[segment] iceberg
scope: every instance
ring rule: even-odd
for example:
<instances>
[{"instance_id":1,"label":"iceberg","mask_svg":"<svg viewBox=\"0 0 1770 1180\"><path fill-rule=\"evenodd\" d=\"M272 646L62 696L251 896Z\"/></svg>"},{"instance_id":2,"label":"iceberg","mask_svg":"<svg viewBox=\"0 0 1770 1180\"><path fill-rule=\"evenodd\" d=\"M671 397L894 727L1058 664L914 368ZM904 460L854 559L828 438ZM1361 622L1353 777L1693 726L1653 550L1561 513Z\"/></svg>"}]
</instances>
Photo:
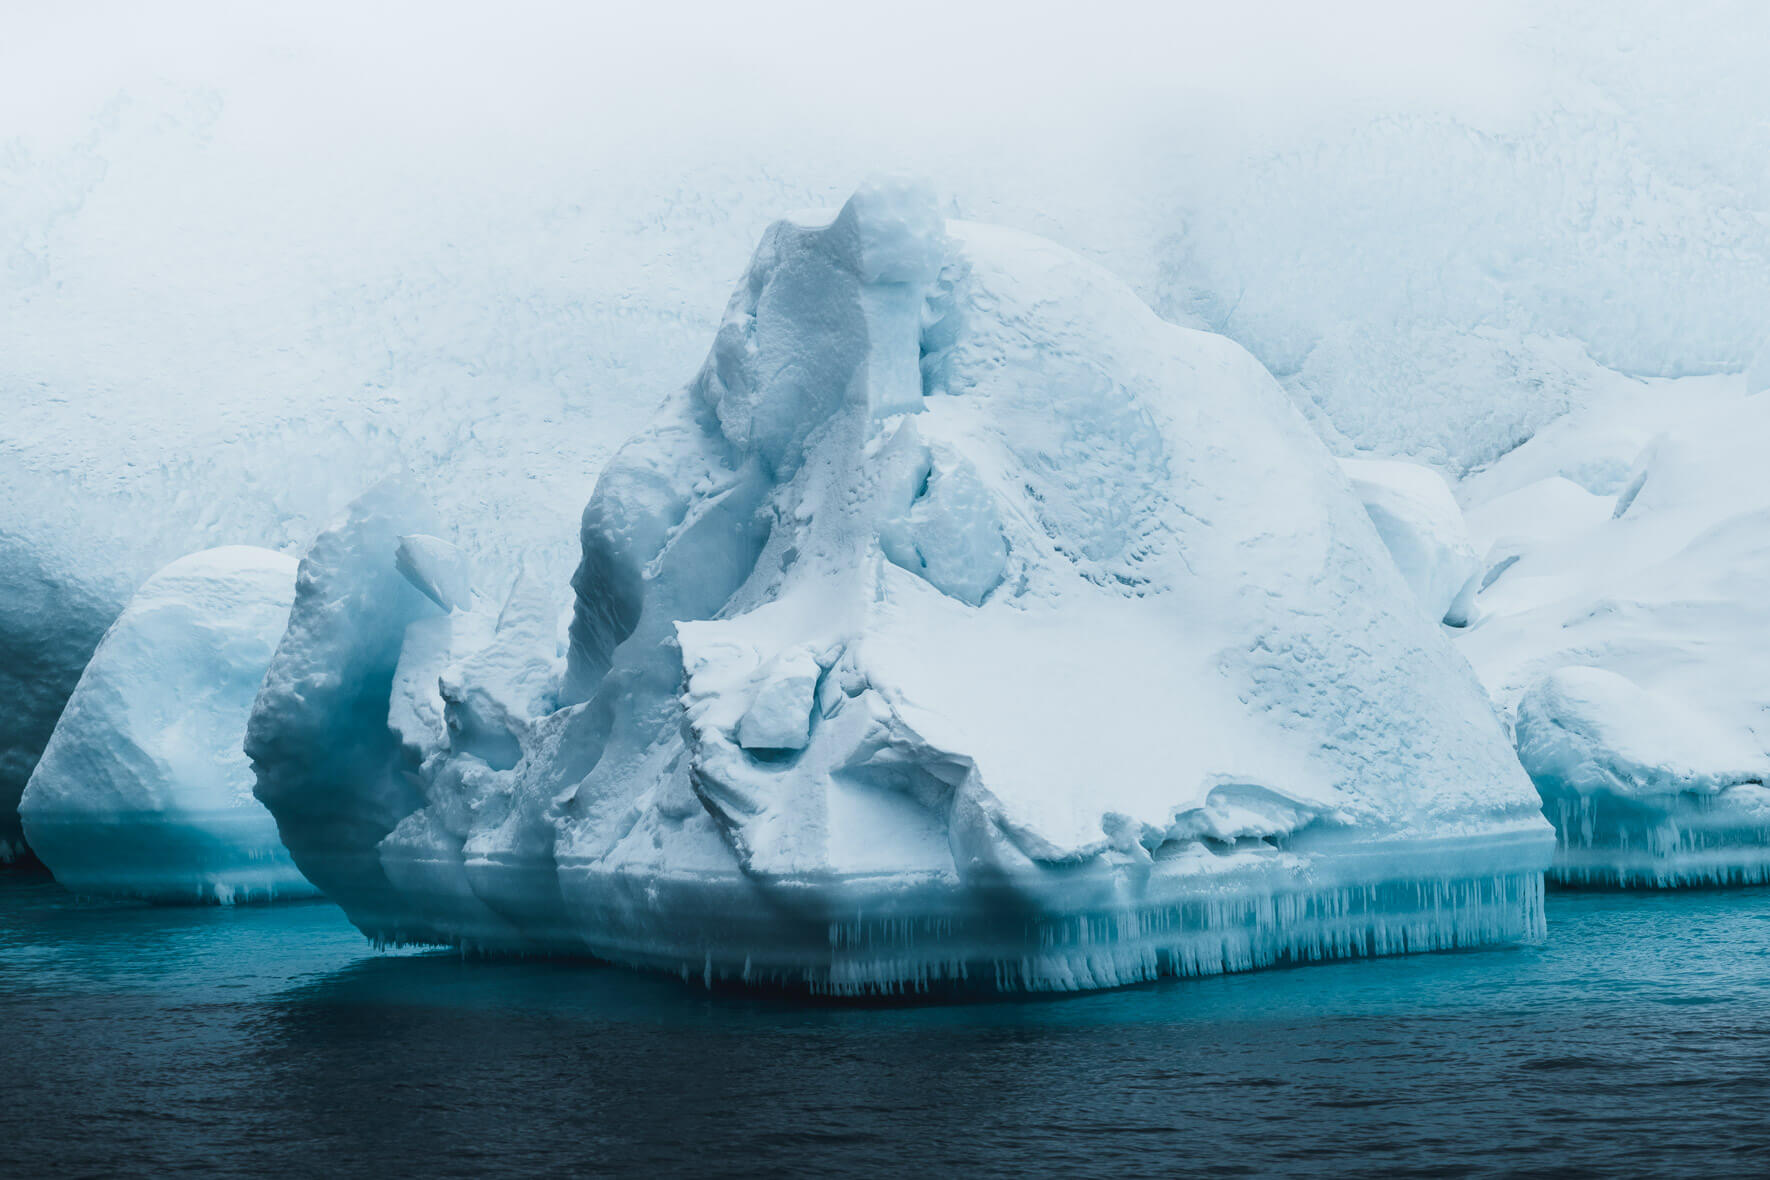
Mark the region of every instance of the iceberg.
<instances>
[{"instance_id":1,"label":"iceberg","mask_svg":"<svg viewBox=\"0 0 1770 1180\"><path fill-rule=\"evenodd\" d=\"M241 748L247 717L286 622L295 589L296 561L275 551L235 545L199 552L176 561L146 580L104 635L80 677L23 793L19 811L30 846L64 886L81 893L126 895L165 901L229 901L314 895L280 843L272 816L253 799L254 776Z\"/></svg>"},{"instance_id":2,"label":"iceberg","mask_svg":"<svg viewBox=\"0 0 1770 1180\"><path fill-rule=\"evenodd\" d=\"M250 20L226 33L238 51L194 56L148 87L110 70L107 84L20 109L0 163L4 223L0 443L0 828L17 827L11 809L92 647L142 579L181 553L229 542L301 551L357 490L400 464L428 478L452 539L489 563L517 552L561 579L577 560L571 525L614 445L645 424L656 396L717 328L717 310L771 209L840 200L839 186L880 152L952 178L956 206L1061 239L1124 276L1162 316L1230 333L1275 373L1345 452L1411 456L1458 475L1492 462L1571 411L1610 403L1625 375L1737 372L1761 343L1770 291L1770 199L1758 161L1770 141L1751 35L1690 39L1688 22L1658 10L1633 35L1664 47L1658 72L1629 70L1586 16L1533 17L1530 44L1556 45L1556 67L1496 88L1485 70L1469 105L1424 103L1407 87L1371 106L1366 72L1301 122L1258 72L1235 74L1240 101L1170 106L1149 124L1149 96L1133 85L1119 113L988 117L941 85L918 89L926 135L891 87L867 91L862 107L819 104L831 135L805 135L800 68L772 71L795 118L757 118L751 54L712 54L746 102L724 107L721 131L667 117L649 135L555 116L632 101L632 86L598 70L568 72L575 100L477 80L536 104L492 132L505 168L461 148L460 129L495 108L425 74L388 125L355 116L383 100L407 30L381 29L388 52L358 54L344 71L301 56L266 58ZM330 169L290 154L285 95L330 95L299 113L328 128ZM659 111L695 110L653 69ZM1494 96L1541 117L1489 117ZM143 298L142 274L159 275L166 298ZM763 58L778 48L751 22Z\"/></svg>"},{"instance_id":3,"label":"iceberg","mask_svg":"<svg viewBox=\"0 0 1770 1180\"><path fill-rule=\"evenodd\" d=\"M958 986L1071 990L1333 957L1479 945L1538 937L1552 832L1477 679L1418 604L1345 476L1270 374L1229 339L1164 323L1106 271L1040 238L947 218L920 186L892 181L863 186L837 214L777 222L761 240L701 370L605 468L582 518L567 632L556 627L564 603L521 571L501 595L456 573L473 564L435 545L428 507L395 484L373 489L305 555L290 619L247 727L257 788L296 864L376 941L448 944L481 953L586 955L693 977L852 995Z\"/></svg>"},{"instance_id":4,"label":"iceberg","mask_svg":"<svg viewBox=\"0 0 1770 1180\"><path fill-rule=\"evenodd\" d=\"M1770 881L1770 567L1770 489L1761 476L1763 446L1770 437L1770 392L1741 396L1736 388L1654 398L1637 408L1607 406L1603 431L1577 421L1485 473L1470 489L1508 488L1472 508L1468 519L1489 546L1478 604L1481 617L1459 642L1514 726L1519 758L1538 786L1558 837L1553 876L1570 884L1651 887ZM1619 458L1617 447L1638 447L1633 464ZM1609 456L1593 448L1608 437Z\"/></svg>"},{"instance_id":5,"label":"iceberg","mask_svg":"<svg viewBox=\"0 0 1770 1180\"><path fill-rule=\"evenodd\" d=\"M1624 884L1720 883L1765 880L1770 843L1770 755L1744 733L1729 729L1685 702L1641 687L1620 674L1593 667L1568 666L1542 676L1528 691L1518 707L1517 742L1521 761L1543 794L1546 808L1564 837L1556 872L1568 881Z\"/></svg>"}]
</instances>

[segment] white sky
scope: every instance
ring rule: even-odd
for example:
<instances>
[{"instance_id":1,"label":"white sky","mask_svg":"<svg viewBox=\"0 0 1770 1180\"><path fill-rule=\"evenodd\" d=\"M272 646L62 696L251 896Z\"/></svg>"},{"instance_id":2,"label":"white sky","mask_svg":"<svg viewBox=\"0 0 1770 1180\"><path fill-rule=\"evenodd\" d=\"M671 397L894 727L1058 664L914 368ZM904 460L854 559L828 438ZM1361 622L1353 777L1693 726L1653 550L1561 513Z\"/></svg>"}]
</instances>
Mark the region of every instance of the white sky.
<instances>
[{"instance_id":1,"label":"white sky","mask_svg":"<svg viewBox=\"0 0 1770 1180\"><path fill-rule=\"evenodd\" d=\"M753 3L527 4L45 4L9 0L0 47L0 134L51 137L75 133L96 107L119 90L156 81L250 95L287 107L293 124L335 133L341 123L371 137L380 131L537 135L582 120L614 135L623 128L688 135L731 132L758 121L841 124L860 134L917 121L936 136L1019 127L1035 136L1041 121L1075 110L1145 110L1215 97L1294 118L1333 103L1443 104L1476 111L1503 108L1518 86L1515 36L1527 20L1516 4L1442 4L1381 0L1329 4L1271 0L1235 3L989 3L913 0L871 6L792 0Z\"/></svg>"}]
</instances>

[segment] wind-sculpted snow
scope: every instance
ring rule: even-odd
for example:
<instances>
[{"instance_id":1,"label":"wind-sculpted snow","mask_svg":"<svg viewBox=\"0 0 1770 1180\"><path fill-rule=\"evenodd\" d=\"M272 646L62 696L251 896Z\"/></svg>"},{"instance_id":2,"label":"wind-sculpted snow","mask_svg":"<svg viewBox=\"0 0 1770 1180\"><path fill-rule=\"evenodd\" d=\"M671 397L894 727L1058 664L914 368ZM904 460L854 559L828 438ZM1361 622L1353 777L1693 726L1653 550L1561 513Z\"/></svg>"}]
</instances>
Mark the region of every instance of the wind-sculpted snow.
<instances>
[{"instance_id":1,"label":"wind-sculpted snow","mask_svg":"<svg viewBox=\"0 0 1770 1180\"><path fill-rule=\"evenodd\" d=\"M561 667L551 598L520 576L494 613L484 585L445 615L433 589L457 563L426 542L418 510L373 495L306 557L290 626L255 709L247 748L294 859L373 937L509 952L583 953L687 974L854 993L968 980L1007 988L1075 988L1313 958L1478 944L1537 936L1550 831L1477 682L1419 606L1333 460L1261 365L1226 338L1164 324L1106 272L1038 238L944 219L920 188L886 182L861 189L828 224L777 223L761 241L700 373L609 463L584 514L572 620Z\"/></svg>"},{"instance_id":2,"label":"wind-sculpted snow","mask_svg":"<svg viewBox=\"0 0 1770 1180\"><path fill-rule=\"evenodd\" d=\"M274 820L252 797L253 776L241 748L247 717L273 650L287 623L297 564L292 558L264 549L228 547L189 555L160 570L141 587L104 636L82 674L22 797L20 813L30 845L64 885L79 892L122 894L166 901L260 899L313 894L278 841Z\"/></svg>"},{"instance_id":3,"label":"wind-sculpted snow","mask_svg":"<svg viewBox=\"0 0 1770 1180\"><path fill-rule=\"evenodd\" d=\"M1770 489L1761 472L1770 435L1770 392L1742 396L1738 378L1643 386L1632 399L1613 398L1598 421L1572 419L1468 483L1471 527L1488 547L1478 621L1462 644L1501 706L1514 716L1518 753L1540 789L1559 836L1555 873L1569 881L1637 886L1770 880L1770 506Z\"/></svg>"}]
</instances>

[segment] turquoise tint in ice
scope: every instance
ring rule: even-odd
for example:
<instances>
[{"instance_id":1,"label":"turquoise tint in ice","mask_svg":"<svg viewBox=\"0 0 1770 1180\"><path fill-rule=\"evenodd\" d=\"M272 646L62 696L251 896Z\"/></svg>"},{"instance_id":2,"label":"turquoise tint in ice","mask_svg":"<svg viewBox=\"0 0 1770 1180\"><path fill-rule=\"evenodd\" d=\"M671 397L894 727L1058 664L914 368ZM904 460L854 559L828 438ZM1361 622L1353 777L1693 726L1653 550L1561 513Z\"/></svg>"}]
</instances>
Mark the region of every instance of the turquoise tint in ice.
<instances>
[{"instance_id":1,"label":"turquoise tint in ice","mask_svg":"<svg viewBox=\"0 0 1770 1180\"><path fill-rule=\"evenodd\" d=\"M272 817L252 796L253 776L241 747L248 716L268 664L287 623L298 568L294 558L268 549L236 544L190 554L166 566L142 586L99 641L25 788L18 807L27 841L63 885L84 894L114 894L168 902L258 900L317 894L292 864Z\"/></svg>"}]
</instances>

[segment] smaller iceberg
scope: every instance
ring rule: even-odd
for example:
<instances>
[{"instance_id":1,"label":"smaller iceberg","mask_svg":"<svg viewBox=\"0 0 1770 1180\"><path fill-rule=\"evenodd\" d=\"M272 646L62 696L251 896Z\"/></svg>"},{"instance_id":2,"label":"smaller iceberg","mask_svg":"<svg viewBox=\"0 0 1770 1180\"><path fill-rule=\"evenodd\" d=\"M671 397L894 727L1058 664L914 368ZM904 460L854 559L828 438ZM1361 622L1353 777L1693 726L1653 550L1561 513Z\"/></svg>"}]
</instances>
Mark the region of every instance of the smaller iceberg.
<instances>
[{"instance_id":1,"label":"smaller iceberg","mask_svg":"<svg viewBox=\"0 0 1770 1180\"><path fill-rule=\"evenodd\" d=\"M1761 881L1770 863L1770 760L1762 746L1683 702L1640 687L1622 675L1598 668L1569 666L1543 676L1526 694L1518 709L1517 743L1521 761L1543 794L1546 809L1563 838L1557 869L1564 881L1658 885L1683 881Z\"/></svg>"},{"instance_id":2,"label":"smaller iceberg","mask_svg":"<svg viewBox=\"0 0 1770 1180\"><path fill-rule=\"evenodd\" d=\"M1625 476L1598 484L1588 432L1569 429L1564 440L1546 436L1482 477L1505 491L1470 509L1470 521L1489 544L1476 621L1459 643L1513 724L1519 757L1537 786L1559 839L1552 875L1570 884L1651 887L1770 882L1770 541L1770 484L1762 475L1762 455L1770 436L1770 392L1688 403L1683 418L1652 434ZM1606 426L1621 439L1634 427L1627 413L1607 413ZM1643 406L1643 414L1664 415L1662 401ZM1554 446L1564 446L1565 463L1553 464Z\"/></svg>"},{"instance_id":3,"label":"smaller iceberg","mask_svg":"<svg viewBox=\"0 0 1770 1180\"><path fill-rule=\"evenodd\" d=\"M274 819L252 796L253 777L241 745L250 708L284 627L295 591L296 561L285 555L252 546L210 549L175 561L145 582L104 636L80 678L24 791L19 809L28 843L64 886L81 893L126 895L161 901L231 901L314 894L279 841Z\"/></svg>"}]
</instances>

